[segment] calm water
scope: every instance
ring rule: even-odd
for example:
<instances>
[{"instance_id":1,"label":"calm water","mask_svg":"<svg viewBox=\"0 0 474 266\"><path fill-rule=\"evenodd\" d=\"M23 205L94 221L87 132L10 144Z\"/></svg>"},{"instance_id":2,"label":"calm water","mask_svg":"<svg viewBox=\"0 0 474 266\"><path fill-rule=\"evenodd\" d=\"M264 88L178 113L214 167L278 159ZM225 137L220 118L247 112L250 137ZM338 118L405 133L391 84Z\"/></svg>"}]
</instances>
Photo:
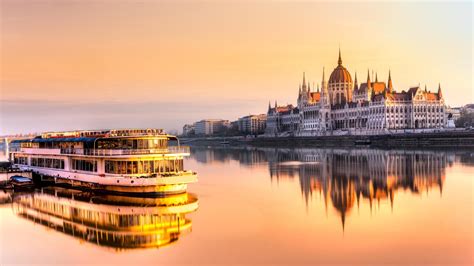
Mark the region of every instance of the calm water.
<instances>
[{"instance_id":1,"label":"calm water","mask_svg":"<svg viewBox=\"0 0 474 266\"><path fill-rule=\"evenodd\" d=\"M194 149L192 157L185 162L186 167L197 171L200 176L199 182L188 187L189 193L168 198L152 199L92 195L85 192L55 188L47 188L31 193L0 193L1 238L0 243L0 265L22 263L31 264L216 264L357 264L471 264L473 260L473 230L474 152L446 151L403 151L324 149L294 149Z\"/></svg>"}]
</instances>

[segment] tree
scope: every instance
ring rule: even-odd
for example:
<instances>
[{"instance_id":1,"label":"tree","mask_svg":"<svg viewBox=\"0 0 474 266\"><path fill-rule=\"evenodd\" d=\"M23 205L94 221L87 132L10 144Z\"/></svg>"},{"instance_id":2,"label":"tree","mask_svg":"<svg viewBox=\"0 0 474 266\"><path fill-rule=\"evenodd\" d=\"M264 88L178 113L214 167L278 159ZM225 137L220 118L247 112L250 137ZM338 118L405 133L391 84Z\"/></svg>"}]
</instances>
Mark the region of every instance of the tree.
<instances>
[{"instance_id":1,"label":"tree","mask_svg":"<svg viewBox=\"0 0 474 266\"><path fill-rule=\"evenodd\" d=\"M460 113L462 114L461 115L460 118L457 120L455 122L456 127L469 127L474 126L474 113L472 112L469 113L464 111Z\"/></svg>"}]
</instances>

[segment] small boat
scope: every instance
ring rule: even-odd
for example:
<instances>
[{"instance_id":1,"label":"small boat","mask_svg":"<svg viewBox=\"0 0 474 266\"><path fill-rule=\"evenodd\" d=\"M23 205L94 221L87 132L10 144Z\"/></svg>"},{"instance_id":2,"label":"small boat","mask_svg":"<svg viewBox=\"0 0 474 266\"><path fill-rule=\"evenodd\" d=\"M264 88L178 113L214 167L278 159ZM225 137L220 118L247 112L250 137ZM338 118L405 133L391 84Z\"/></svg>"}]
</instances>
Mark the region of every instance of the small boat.
<instances>
[{"instance_id":1,"label":"small boat","mask_svg":"<svg viewBox=\"0 0 474 266\"><path fill-rule=\"evenodd\" d=\"M11 176L9 180L10 181L10 185L14 188L30 188L34 186L33 180L27 177L16 175L15 176Z\"/></svg>"},{"instance_id":2,"label":"small boat","mask_svg":"<svg viewBox=\"0 0 474 266\"><path fill-rule=\"evenodd\" d=\"M354 143L356 145L369 145L371 144L371 140L369 139L358 139L360 140L355 140Z\"/></svg>"}]
</instances>

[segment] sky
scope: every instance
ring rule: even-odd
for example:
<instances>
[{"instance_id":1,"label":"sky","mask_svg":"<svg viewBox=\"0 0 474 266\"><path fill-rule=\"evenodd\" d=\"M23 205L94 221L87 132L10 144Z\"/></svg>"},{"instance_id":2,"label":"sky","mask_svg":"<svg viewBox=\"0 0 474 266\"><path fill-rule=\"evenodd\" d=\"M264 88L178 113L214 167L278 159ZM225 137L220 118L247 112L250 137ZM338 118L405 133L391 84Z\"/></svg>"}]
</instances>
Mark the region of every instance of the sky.
<instances>
[{"instance_id":1,"label":"sky","mask_svg":"<svg viewBox=\"0 0 474 266\"><path fill-rule=\"evenodd\" d=\"M181 131L182 125L206 118L218 118L234 120L241 116L266 112L269 101L281 104L295 103L303 71L311 84L321 83L323 66L327 77L336 66L339 46L342 54L343 65L362 82L366 80L368 69L377 73L379 80L386 81L390 69L395 90L401 91L418 84L436 92L440 82L447 105L458 106L474 102L473 77L473 6L471 2L412 2L408 1L386 2L324 2L224 1L136 1L128 0L42 1L0 0L0 135L57 130L112 128L161 128Z\"/></svg>"}]
</instances>

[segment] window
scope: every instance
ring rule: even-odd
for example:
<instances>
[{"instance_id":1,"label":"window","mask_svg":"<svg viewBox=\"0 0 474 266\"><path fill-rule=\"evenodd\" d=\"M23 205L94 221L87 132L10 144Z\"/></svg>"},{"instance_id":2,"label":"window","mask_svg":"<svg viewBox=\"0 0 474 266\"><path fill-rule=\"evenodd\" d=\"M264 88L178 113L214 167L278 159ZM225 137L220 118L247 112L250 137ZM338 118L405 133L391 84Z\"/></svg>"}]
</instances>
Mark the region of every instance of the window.
<instances>
[{"instance_id":1,"label":"window","mask_svg":"<svg viewBox=\"0 0 474 266\"><path fill-rule=\"evenodd\" d=\"M72 162L72 168L73 170L86 171L93 172L97 172L97 161L93 160L81 160L73 159Z\"/></svg>"},{"instance_id":2,"label":"window","mask_svg":"<svg viewBox=\"0 0 474 266\"><path fill-rule=\"evenodd\" d=\"M46 158L37 158L33 157L32 159L31 157L31 166L42 167L47 168L64 169L64 160L60 159Z\"/></svg>"},{"instance_id":3,"label":"window","mask_svg":"<svg viewBox=\"0 0 474 266\"><path fill-rule=\"evenodd\" d=\"M105 172L113 174L143 174L162 173L166 173L183 171L183 159L176 159L172 160L158 160L128 161L117 161L105 160Z\"/></svg>"},{"instance_id":4,"label":"window","mask_svg":"<svg viewBox=\"0 0 474 266\"><path fill-rule=\"evenodd\" d=\"M25 156L23 156L15 155L14 160L14 164L27 165L28 165L28 158Z\"/></svg>"}]
</instances>

